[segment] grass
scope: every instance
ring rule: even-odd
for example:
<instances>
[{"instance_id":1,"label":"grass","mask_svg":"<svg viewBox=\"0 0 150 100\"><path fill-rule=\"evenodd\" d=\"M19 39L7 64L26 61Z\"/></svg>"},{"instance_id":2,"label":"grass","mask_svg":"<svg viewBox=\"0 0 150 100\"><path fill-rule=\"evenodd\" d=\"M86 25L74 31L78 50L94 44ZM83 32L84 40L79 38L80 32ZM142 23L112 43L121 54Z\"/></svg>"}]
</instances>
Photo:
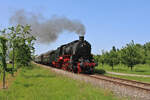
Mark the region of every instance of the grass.
<instances>
[{"instance_id":1,"label":"grass","mask_svg":"<svg viewBox=\"0 0 150 100\"><path fill-rule=\"evenodd\" d=\"M21 69L16 77L16 79L11 85L8 89L4 90L0 90L0 100L117 100L117 96L116 98L110 91L97 88L94 87L89 84L84 83L79 81L73 80L69 78L54 74L54 73L49 71L49 70L39 67L34 67L31 69L23 68Z\"/></svg>"},{"instance_id":2,"label":"grass","mask_svg":"<svg viewBox=\"0 0 150 100\"><path fill-rule=\"evenodd\" d=\"M5 81L6 80L5 82L7 83L5 85L7 89L8 87L12 82L15 78L16 74L17 76L17 72L15 71L13 76L15 77L13 77L12 78L12 73L8 72L5 72L6 77ZM1 68L0 70L1 71L0 78L0 89L1 89L3 85L2 80L3 82L3 73ZM7 64L7 68L12 68L12 64ZM19 70L18 69L18 71L19 71Z\"/></svg>"},{"instance_id":3,"label":"grass","mask_svg":"<svg viewBox=\"0 0 150 100\"><path fill-rule=\"evenodd\" d=\"M144 64L135 65L133 68L132 72L129 67L128 67L124 65L120 64L116 66L114 66L114 70L112 70L112 68L110 66L106 65L105 64L102 68L102 65L100 65L95 69L99 69L97 70L102 69L106 71L116 72L121 73L133 74L146 75L150 75L150 65Z\"/></svg>"},{"instance_id":4,"label":"grass","mask_svg":"<svg viewBox=\"0 0 150 100\"><path fill-rule=\"evenodd\" d=\"M113 68L109 67L111 66L105 65L102 67L100 64L97 68L96 66L96 72L99 73L104 72L101 74L104 74L108 76L116 77L121 78L132 80L136 80L137 81L150 83L150 77L142 77L130 76L126 76L116 75L105 73L105 71L108 71L122 73L130 74L145 75L150 75L150 66L145 64L145 65L140 64L135 66L134 65L133 71L129 70L131 69L129 68L128 67L124 65L120 65L114 66L114 70L111 69Z\"/></svg>"},{"instance_id":5,"label":"grass","mask_svg":"<svg viewBox=\"0 0 150 100\"><path fill-rule=\"evenodd\" d=\"M105 73L107 74L104 75L109 76L116 77L130 80L135 80L141 82L143 82L150 83L150 77L138 77L132 76L128 76L114 75Z\"/></svg>"}]
</instances>

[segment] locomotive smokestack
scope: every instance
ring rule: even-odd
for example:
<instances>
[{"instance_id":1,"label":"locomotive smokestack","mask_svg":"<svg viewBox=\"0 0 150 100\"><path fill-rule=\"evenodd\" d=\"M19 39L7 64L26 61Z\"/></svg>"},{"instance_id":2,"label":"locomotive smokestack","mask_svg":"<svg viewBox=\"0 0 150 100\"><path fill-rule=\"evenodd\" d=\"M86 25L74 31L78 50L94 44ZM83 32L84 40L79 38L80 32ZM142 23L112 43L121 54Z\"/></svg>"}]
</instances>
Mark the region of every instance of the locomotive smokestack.
<instances>
[{"instance_id":1,"label":"locomotive smokestack","mask_svg":"<svg viewBox=\"0 0 150 100\"><path fill-rule=\"evenodd\" d=\"M79 40L82 41L84 41L84 36L79 36Z\"/></svg>"}]
</instances>

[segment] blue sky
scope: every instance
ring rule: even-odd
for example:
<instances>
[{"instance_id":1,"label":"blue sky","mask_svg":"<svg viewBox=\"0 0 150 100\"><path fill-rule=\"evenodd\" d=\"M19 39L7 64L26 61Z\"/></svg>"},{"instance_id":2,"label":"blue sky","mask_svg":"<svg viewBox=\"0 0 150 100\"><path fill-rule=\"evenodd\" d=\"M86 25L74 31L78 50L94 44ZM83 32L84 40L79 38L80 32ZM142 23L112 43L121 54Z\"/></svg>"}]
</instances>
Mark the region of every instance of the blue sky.
<instances>
[{"instance_id":1,"label":"blue sky","mask_svg":"<svg viewBox=\"0 0 150 100\"><path fill-rule=\"evenodd\" d=\"M4 28L9 26L9 19L13 13L17 10L23 9L27 11L31 11L36 13L41 12L45 18L50 18L52 15L65 16L71 19L77 19L81 21L85 26L86 28L86 32L85 39L91 43L92 47L92 53L96 54L100 53L102 49L106 50L110 50L113 46L117 46L115 47L120 48L126 44L133 40L137 43L143 44L150 41L150 0L0 0L0 29ZM65 32L59 36L58 40L51 44L44 45L42 44L36 43L35 47L36 49L36 54L39 54L45 52L49 50L55 49L59 46L65 43L71 42L72 41L78 39L78 35L77 35L73 33L69 33Z\"/></svg>"}]
</instances>

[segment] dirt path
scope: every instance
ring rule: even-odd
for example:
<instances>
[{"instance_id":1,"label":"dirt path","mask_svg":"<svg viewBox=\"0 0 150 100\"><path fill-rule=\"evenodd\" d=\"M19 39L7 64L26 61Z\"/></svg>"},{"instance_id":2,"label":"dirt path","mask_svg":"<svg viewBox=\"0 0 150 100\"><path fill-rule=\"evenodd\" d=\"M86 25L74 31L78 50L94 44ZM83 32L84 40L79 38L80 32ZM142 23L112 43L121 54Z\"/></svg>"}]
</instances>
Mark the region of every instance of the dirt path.
<instances>
[{"instance_id":1,"label":"dirt path","mask_svg":"<svg viewBox=\"0 0 150 100\"><path fill-rule=\"evenodd\" d=\"M111 74L124 76L130 76L143 77L150 77L150 75L142 75L132 74L128 74L122 73L112 72L106 71L106 73Z\"/></svg>"}]
</instances>

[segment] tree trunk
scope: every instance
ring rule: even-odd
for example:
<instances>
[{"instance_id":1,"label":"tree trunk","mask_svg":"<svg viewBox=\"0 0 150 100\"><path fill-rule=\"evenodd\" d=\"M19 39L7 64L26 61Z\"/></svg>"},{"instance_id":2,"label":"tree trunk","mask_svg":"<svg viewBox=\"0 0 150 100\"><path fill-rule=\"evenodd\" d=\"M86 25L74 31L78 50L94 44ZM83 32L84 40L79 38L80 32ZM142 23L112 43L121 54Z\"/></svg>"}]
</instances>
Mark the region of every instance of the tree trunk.
<instances>
[{"instance_id":1,"label":"tree trunk","mask_svg":"<svg viewBox=\"0 0 150 100\"><path fill-rule=\"evenodd\" d=\"M3 69L3 89L7 88L5 86L5 69Z\"/></svg>"},{"instance_id":2,"label":"tree trunk","mask_svg":"<svg viewBox=\"0 0 150 100\"><path fill-rule=\"evenodd\" d=\"M6 60L6 46L7 48L6 43L6 39L1 39L2 49L2 59L3 73L3 88L6 88L5 83L5 78L6 74L5 76L7 67Z\"/></svg>"},{"instance_id":3,"label":"tree trunk","mask_svg":"<svg viewBox=\"0 0 150 100\"><path fill-rule=\"evenodd\" d=\"M131 72L133 70L133 66L131 66Z\"/></svg>"},{"instance_id":4,"label":"tree trunk","mask_svg":"<svg viewBox=\"0 0 150 100\"><path fill-rule=\"evenodd\" d=\"M13 57L12 61L13 59L12 64L12 76L14 76L14 71L13 73L14 67L14 59L15 61L14 57L15 53L14 55L14 46L13 48Z\"/></svg>"},{"instance_id":5,"label":"tree trunk","mask_svg":"<svg viewBox=\"0 0 150 100\"><path fill-rule=\"evenodd\" d=\"M112 65L112 70L114 70L113 66Z\"/></svg>"},{"instance_id":6,"label":"tree trunk","mask_svg":"<svg viewBox=\"0 0 150 100\"><path fill-rule=\"evenodd\" d=\"M5 57L3 56L2 58L3 62L2 60L3 66L3 88L6 88L5 83L5 75L6 77L5 72L7 67Z\"/></svg>"},{"instance_id":7,"label":"tree trunk","mask_svg":"<svg viewBox=\"0 0 150 100\"><path fill-rule=\"evenodd\" d=\"M3 71L0 71L0 77L2 72ZM1 80L1 76L0 78Z\"/></svg>"}]
</instances>

